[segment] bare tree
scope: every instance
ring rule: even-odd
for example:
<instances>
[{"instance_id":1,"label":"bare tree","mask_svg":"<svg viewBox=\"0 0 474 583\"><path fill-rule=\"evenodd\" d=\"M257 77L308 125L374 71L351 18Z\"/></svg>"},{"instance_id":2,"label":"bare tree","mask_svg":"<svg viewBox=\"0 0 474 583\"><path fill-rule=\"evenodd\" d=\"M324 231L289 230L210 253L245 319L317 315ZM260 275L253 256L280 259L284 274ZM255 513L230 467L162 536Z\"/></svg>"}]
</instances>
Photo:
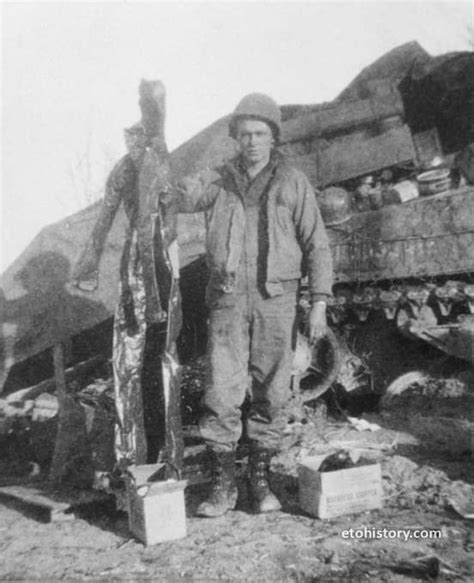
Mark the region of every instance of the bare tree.
<instances>
[{"instance_id":1,"label":"bare tree","mask_svg":"<svg viewBox=\"0 0 474 583\"><path fill-rule=\"evenodd\" d=\"M474 50L474 24L470 23L466 27L465 39L470 50Z\"/></svg>"},{"instance_id":2,"label":"bare tree","mask_svg":"<svg viewBox=\"0 0 474 583\"><path fill-rule=\"evenodd\" d=\"M68 166L68 171L75 199L78 209L83 208L97 201L103 196L105 180L113 165L118 158L117 151L108 144L99 146L94 143L93 132L89 131L87 134L85 146L83 150L74 154Z\"/></svg>"}]
</instances>

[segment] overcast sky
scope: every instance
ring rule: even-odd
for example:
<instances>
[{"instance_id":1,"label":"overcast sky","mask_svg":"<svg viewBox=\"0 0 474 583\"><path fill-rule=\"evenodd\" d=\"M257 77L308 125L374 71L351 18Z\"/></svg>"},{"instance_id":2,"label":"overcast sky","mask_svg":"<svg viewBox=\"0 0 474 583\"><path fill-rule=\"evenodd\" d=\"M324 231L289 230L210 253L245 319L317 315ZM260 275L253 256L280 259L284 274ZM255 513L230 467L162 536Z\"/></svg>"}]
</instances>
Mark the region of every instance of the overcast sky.
<instances>
[{"instance_id":1,"label":"overcast sky","mask_svg":"<svg viewBox=\"0 0 474 583\"><path fill-rule=\"evenodd\" d=\"M0 271L7 267L43 227L83 208L94 197L100 196L104 180L114 161L124 153L122 130L138 119L137 90L140 78L163 79L168 91L167 139L171 150L220 117L230 112L245 93L256 91L269 93L280 103L316 103L333 99L362 69L391 48L415 39L431 54L469 49L468 26L473 24L473 2L213 2L136 3L108 2L69 2L2 3L3 70L2 75L2 247Z\"/></svg>"}]
</instances>

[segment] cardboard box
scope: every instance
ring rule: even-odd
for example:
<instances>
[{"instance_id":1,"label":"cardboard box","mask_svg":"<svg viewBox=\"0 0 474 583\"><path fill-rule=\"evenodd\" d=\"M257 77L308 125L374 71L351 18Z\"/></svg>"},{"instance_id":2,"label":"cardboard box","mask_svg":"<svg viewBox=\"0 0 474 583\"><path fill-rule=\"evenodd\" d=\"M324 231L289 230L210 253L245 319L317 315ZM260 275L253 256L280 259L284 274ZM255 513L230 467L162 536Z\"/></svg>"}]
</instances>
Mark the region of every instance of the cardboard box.
<instances>
[{"instance_id":1,"label":"cardboard box","mask_svg":"<svg viewBox=\"0 0 474 583\"><path fill-rule=\"evenodd\" d=\"M146 477L157 473L158 464L146 466L137 466L131 470L131 476L127 483L128 504L129 512L129 527L131 532L146 545L151 545L166 541L175 540L187 536L184 490L187 482L185 480L149 481Z\"/></svg>"},{"instance_id":2,"label":"cardboard box","mask_svg":"<svg viewBox=\"0 0 474 583\"><path fill-rule=\"evenodd\" d=\"M299 499L300 507L306 512L322 519L374 509L382 507L382 489L381 468L380 464L375 464L328 472L318 472L322 460L320 456L316 458L305 458L298 467L299 489Z\"/></svg>"}]
</instances>

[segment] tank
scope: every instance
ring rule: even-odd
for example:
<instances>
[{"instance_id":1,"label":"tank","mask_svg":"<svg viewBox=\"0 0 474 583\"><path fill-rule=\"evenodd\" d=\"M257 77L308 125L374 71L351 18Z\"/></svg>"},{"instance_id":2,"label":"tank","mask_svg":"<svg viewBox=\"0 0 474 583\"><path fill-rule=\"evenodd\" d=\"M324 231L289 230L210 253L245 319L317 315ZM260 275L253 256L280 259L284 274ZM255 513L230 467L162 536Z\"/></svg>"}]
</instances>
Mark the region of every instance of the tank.
<instances>
[{"instance_id":1,"label":"tank","mask_svg":"<svg viewBox=\"0 0 474 583\"><path fill-rule=\"evenodd\" d=\"M463 155L474 141L472 126L474 107L470 86L473 82L474 55L462 53L440 61L434 59L422 75L423 83L401 83L392 79L369 79L349 96L322 105L288 105L282 107L283 129L280 150L292 164L305 172L315 189L329 236L333 255L335 283L328 310L332 333L314 350L312 365L308 368L318 380L308 383L305 401L321 395L338 376L338 370L351 356L344 343L348 330L378 336L382 329L397 329L406 336L427 342L448 354L474 363L474 186L469 183L473 155ZM228 136L228 119L223 118L175 151L171 158L178 176L220 163L235 154L234 145ZM181 247L196 249L196 219L181 218ZM300 306L303 320L309 304L303 284ZM438 81L446 76L454 82L445 86ZM429 96L420 108L420 91ZM369 328L370 321L381 319L378 327Z\"/></svg>"},{"instance_id":2,"label":"tank","mask_svg":"<svg viewBox=\"0 0 474 583\"><path fill-rule=\"evenodd\" d=\"M334 295L329 306L329 316L332 323L338 325L348 321L365 322L375 310L382 313L387 320L393 320L402 333L425 340L449 354L474 362L473 341L466 341L469 329L474 330L474 186L465 186L430 196L421 196L405 203L386 206L382 208L353 214L349 220L339 225L327 225L333 255L335 276Z\"/></svg>"},{"instance_id":3,"label":"tank","mask_svg":"<svg viewBox=\"0 0 474 583\"><path fill-rule=\"evenodd\" d=\"M364 358L360 359L361 350L355 348L357 338L363 338L371 348L377 347L376 356L365 355L365 369L383 385L390 380L390 373L384 367L402 371L404 363L394 363L398 356L393 333L428 343L444 353L474 364L474 186L466 186L430 196L421 196L405 203L391 204L378 209L352 213L349 219L335 224L332 220L326 224L333 256L335 284L328 308L329 334L313 351L312 364L298 378L301 395L304 401L311 401L321 395L337 380L349 390L356 387L353 378L364 375ZM309 298L304 280L300 302L302 329L309 306ZM411 361L416 363L419 350L414 344L411 351ZM341 193L337 192L335 208L340 208ZM410 343L402 342L404 346L410 351Z\"/></svg>"},{"instance_id":4,"label":"tank","mask_svg":"<svg viewBox=\"0 0 474 583\"><path fill-rule=\"evenodd\" d=\"M395 326L403 335L423 340L450 355L474 363L474 187L472 178L474 133L472 123L474 116L474 54L458 53L430 60L418 72L405 74L402 80L371 78L369 67L363 81L353 83L350 94L329 104L283 108L284 132L283 152L307 174L316 191L329 236L333 255L335 283L328 313L332 327L341 330L347 324L352 330L363 327L364 323L382 316L389 327ZM303 293L302 304L307 308L307 299Z\"/></svg>"}]
</instances>

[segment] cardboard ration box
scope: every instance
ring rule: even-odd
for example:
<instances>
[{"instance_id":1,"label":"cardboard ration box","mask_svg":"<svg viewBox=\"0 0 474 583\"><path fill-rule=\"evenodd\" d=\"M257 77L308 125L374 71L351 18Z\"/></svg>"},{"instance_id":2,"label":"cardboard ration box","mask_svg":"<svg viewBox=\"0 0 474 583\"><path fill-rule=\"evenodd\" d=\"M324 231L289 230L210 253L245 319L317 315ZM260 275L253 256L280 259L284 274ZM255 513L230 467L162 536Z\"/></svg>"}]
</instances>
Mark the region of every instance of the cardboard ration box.
<instances>
[{"instance_id":1,"label":"cardboard ration box","mask_svg":"<svg viewBox=\"0 0 474 583\"><path fill-rule=\"evenodd\" d=\"M299 505L307 513L322 519L331 518L342 515L354 513L382 507L382 487L381 468L380 464L374 464L338 470L323 472L318 471L322 460L320 456L313 458L309 457L302 460L298 467L299 495Z\"/></svg>"},{"instance_id":2,"label":"cardboard ration box","mask_svg":"<svg viewBox=\"0 0 474 583\"><path fill-rule=\"evenodd\" d=\"M174 540L185 537L187 533L184 490L187 482L183 480L149 481L146 476L155 474L160 463L146 466L136 466L130 471L131 476L127 483L128 504L129 512L129 528L132 534L146 545L151 545L166 541Z\"/></svg>"}]
</instances>

